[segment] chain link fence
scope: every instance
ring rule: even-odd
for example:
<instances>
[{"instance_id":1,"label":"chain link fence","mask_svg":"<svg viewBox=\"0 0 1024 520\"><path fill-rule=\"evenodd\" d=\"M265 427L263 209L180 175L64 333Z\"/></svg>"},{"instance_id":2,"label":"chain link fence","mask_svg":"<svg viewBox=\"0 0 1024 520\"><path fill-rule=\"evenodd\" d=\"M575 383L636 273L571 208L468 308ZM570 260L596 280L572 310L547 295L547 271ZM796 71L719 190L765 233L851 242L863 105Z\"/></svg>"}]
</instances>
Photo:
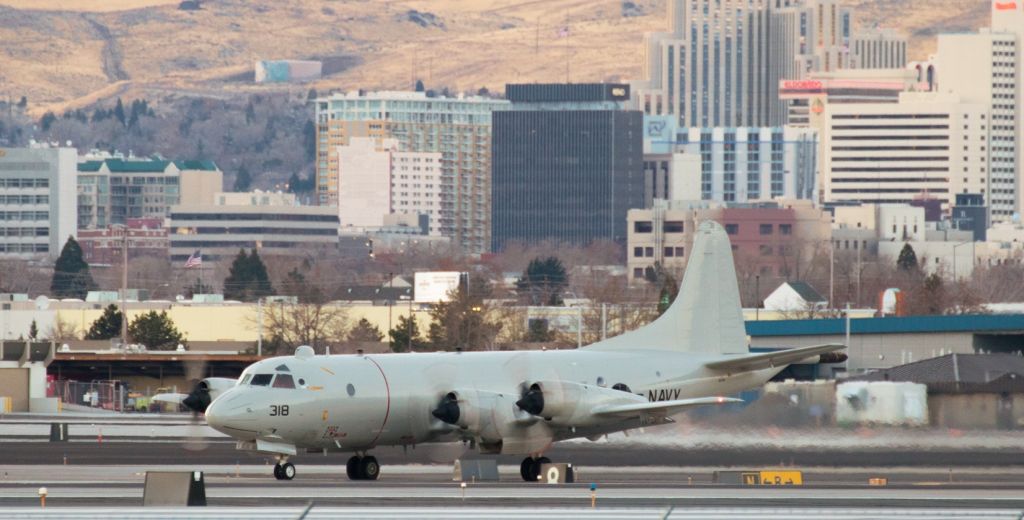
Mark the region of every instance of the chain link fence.
<instances>
[{"instance_id":1,"label":"chain link fence","mask_svg":"<svg viewBox=\"0 0 1024 520\"><path fill-rule=\"evenodd\" d=\"M128 392L125 384L119 381L105 381L101 380L89 382L83 382L67 380L53 382L55 393L65 403L104 409L112 411L122 412L126 411Z\"/></svg>"}]
</instances>

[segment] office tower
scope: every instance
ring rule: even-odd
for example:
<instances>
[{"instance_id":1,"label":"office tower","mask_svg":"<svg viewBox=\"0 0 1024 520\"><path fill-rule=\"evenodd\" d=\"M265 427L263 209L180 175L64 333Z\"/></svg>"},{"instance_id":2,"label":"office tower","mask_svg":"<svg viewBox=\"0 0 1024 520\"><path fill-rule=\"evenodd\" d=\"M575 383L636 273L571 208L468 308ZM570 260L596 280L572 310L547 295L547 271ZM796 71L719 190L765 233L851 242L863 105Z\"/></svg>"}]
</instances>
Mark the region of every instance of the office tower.
<instances>
[{"instance_id":1,"label":"office tower","mask_svg":"<svg viewBox=\"0 0 1024 520\"><path fill-rule=\"evenodd\" d=\"M824 155L821 182L823 202L844 202L909 203L924 196L941 199L944 210L955 202L955 194L987 192L986 152L979 145L988 132L987 106L977 103L964 103L957 95L925 92L903 92L898 103L829 103L824 108L821 147Z\"/></svg>"},{"instance_id":2,"label":"office tower","mask_svg":"<svg viewBox=\"0 0 1024 520\"><path fill-rule=\"evenodd\" d=\"M547 240L584 244L597 240L626 241L626 211L643 206L642 113L623 108L629 98L628 86L611 84L529 84L507 86L506 93L512 107L494 113L493 160L493 223L492 250L499 251L510 242L535 243Z\"/></svg>"}]
</instances>

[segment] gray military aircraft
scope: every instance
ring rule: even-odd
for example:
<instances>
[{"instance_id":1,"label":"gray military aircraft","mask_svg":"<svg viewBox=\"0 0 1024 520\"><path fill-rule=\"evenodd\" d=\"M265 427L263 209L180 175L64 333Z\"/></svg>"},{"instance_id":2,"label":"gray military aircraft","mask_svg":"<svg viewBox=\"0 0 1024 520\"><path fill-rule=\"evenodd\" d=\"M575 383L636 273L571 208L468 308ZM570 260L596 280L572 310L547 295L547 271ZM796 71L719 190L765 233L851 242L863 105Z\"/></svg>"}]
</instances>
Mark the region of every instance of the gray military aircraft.
<instances>
[{"instance_id":1,"label":"gray military aircraft","mask_svg":"<svg viewBox=\"0 0 1024 520\"><path fill-rule=\"evenodd\" d=\"M379 462L369 452L377 446L408 446L444 442L467 442L485 454L524 454L520 472L524 480L536 481L542 463L551 462L543 455L556 441L584 437L595 440L605 434L671 422L671 414L693 407L738 402L727 396L762 385L789 364L842 361L841 345L825 345L754 354L749 353L729 238L721 226L711 221L700 224L678 297L660 318L639 329L575 350L417 353L316 356L309 346L298 347L294 355L264 359L246 368L239 380L211 378L201 382L184 404L205 412L208 425L236 439L238 448L276 456L275 478L292 480L297 470L288 460L302 449L355 453L347 462L347 476L354 480L375 480L380 472Z\"/></svg>"}]
</instances>

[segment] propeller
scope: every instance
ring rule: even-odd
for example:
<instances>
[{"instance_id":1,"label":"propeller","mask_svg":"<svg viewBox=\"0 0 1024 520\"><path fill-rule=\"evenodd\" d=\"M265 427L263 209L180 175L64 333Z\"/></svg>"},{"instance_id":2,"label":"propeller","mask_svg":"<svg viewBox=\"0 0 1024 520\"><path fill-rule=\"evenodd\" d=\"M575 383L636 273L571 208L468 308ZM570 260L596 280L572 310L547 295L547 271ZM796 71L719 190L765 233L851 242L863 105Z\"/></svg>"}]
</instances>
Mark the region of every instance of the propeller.
<instances>
[{"instance_id":1,"label":"propeller","mask_svg":"<svg viewBox=\"0 0 1024 520\"><path fill-rule=\"evenodd\" d=\"M544 397L543 392L539 385L535 383L527 388L525 392L521 393L522 397L516 402L516 406L522 410L532 415L540 415L544 408Z\"/></svg>"},{"instance_id":2,"label":"propeller","mask_svg":"<svg viewBox=\"0 0 1024 520\"><path fill-rule=\"evenodd\" d=\"M437 408L432 411L432 415L443 422L452 425L456 425L460 417L460 408L458 402L458 396L453 392L448 392L441 400Z\"/></svg>"},{"instance_id":3,"label":"propeller","mask_svg":"<svg viewBox=\"0 0 1024 520\"><path fill-rule=\"evenodd\" d=\"M183 448L190 451L205 451L209 446L209 442L206 437L205 422L200 418L200 414L205 412L212 400L208 387L203 380L206 372L206 361L201 361L185 362L185 372L188 380L193 382L192 389L180 403L192 412L187 430L186 439L183 444Z\"/></svg>"}]
</instances>

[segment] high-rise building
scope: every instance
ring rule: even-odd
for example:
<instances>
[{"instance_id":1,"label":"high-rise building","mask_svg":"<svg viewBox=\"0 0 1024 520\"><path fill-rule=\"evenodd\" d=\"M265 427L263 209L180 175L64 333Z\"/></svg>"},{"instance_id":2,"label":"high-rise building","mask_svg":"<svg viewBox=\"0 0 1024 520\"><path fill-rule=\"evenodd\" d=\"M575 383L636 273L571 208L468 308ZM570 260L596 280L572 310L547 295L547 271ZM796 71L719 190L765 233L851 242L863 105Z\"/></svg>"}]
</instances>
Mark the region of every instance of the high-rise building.
<instances>
[{"instance_id":1,"label":"high-rise building","mask_svg":"<svg viewBox=\"0 0 1024 520\"><path fill-rule=\"evenodd\" d=\"M441 152L398 152L398 141L390 138L380 139L365 137L351 137L348 144L337 148L339 166L338 185L338 205L340 221L343 229L350 231L375 229L383 226L385 215L398 214L423 215L427 220L429 234L440 235L438 220L441 200L442 156Z\"/></svg>"},{"instance_id":2,"label":"high-rise building","mask_svg":"<svg viewBox=\"0 0 1024 520\"><path fill-rule=\"evenodd\" d=\"M993 1L992 27L968 34L940 34L938 38L938 50L935 57L938 91L953 93L965 101L984 105L989 110L988 119L982 127L985 131L975 142L965 144L975 153L982 153L987 164L986 190L976 193L983 193L990 209L992 221L1009 220L1024 207L1021 171L1024 160L1024 61L1024 2Z\"/></svg>"},{"instance_id":3,"label":"high-rise building","mask_svg":"<svg viewBox=\"0 0 1024 520\"><path fill-rule=\"evenodd\" d=\"M884 29L877 28L859 31L852 39L850 50L852 57L851 68L862 69L899 69L907 66L907 41L905 37L893 29Z\"/></svg>"},{"instance_id":4,"label":"high-rise building","mask_svg":"<svg viewBox=\"0 0 1024 520\"><path fill-rule=\"evenodd\" d=\"M75 201L75 167L78 152L72 148L0 148L0 256L57 258L67 238L76 236L77 208Z\"/></svg>"},{"instance_id":5,"label":"high-rise building","mask_svg":"<svg viewBox=\"0 0 1024 520\"><path fill-rule=\"evenodd\" d=\"M633 103L648 115L673 115L681 127L739 127L780 126L786 123L786 107L778 98L778 84L782 79L800 79L815 71L832 71L850 68L850 43L853 22L850 10L840 6L838 0L748 0L742 1L668 0L670 32L646 34L645 39L644 81L633 82Z\"/></svg>"},{"instance_id":6,"label":"high-rise building","mask_svg":"<svg viewBox=\"0 0 1024 520\"><path fill-rule=\"evenodd\" d=\"M493 219L492 250L501 251L508 242L534 243L546 240L585 244L595 240L626 241L625 217L629 209L642 207L644 202L643 172L642 113L623 108L629 98L629 86L613 84L526 84L507 86L506 93L512 104L510 109L494 112L493 161Z\"/></svg>"},{"instance_id":7,"label":"high-rise building","mask_svg":"<svg viewBox=\"0 0 1024 520\"><path fill-rule=\"evenodd\" d=\"M987 106L976 103L965 103L955 95L925 92L903 92L898 103L829 103L824 107L822 133L823 166L821 180L822 202L843 202L909 203L917 199L933 197L939 199L946 210L953 204L957 193L990 193L993 189L984 142L988 132Z\"/></svg>"},{"instance_id":8,"label":"high-rise building","mask_svg":"<svg viewBox=\"0 0 1024 520\"><path fill-rule=\"evenodd\" d=\"M130 219L166 218L171 206L179 204L211 204L215 193L223 190L223 172L211 161L173 161L161 159L129 157L81 160L78 164L78 228L83 229L103 229L112 224L124 224Z\"/></svg>"},{"instance_id":9,"label":"high-rise building","mask_svg":"<svg viewBox=\"0 0 1024 520\"><path fill-rule=\"evenodd\" d=\"M491 122L492 112L507 107L508 101L479 97L429 97L423 92L354 92L319 98L316 102L317 144L316 185L319 205L339 205L339 170L338 147L347 145L352 137L392 138L398 142L398 151L441 153L441 189L437 220L441 233L451 238L452 244L467 252L479 253L486 250L490 242L490 206Z\"/></svg>"}]
</instances>

